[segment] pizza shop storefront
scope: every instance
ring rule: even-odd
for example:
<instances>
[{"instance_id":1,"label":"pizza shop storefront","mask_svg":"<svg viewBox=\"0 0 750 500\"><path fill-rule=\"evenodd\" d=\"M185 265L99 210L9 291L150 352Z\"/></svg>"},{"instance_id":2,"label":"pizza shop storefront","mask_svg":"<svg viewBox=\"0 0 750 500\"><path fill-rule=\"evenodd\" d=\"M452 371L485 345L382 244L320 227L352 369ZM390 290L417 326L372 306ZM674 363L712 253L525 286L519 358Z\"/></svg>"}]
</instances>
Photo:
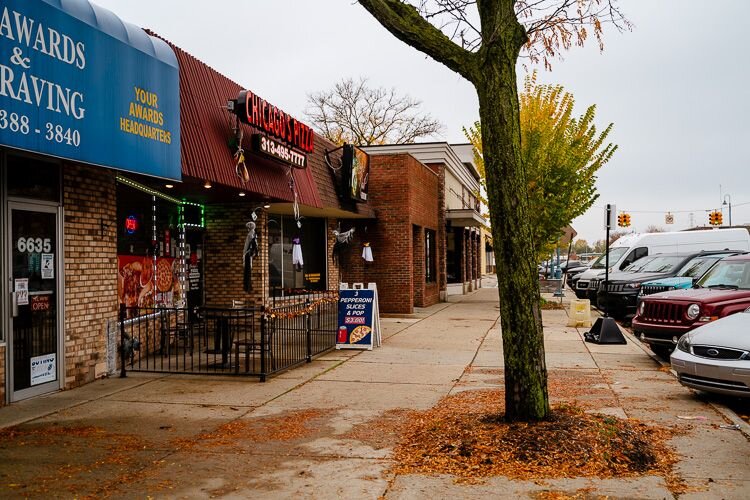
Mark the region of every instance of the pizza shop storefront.
<instances>
[{"instance_id":1,"label":"pizza shop storefront","mask_svg":"<svg viewBox=\"0 0 750 500\"><path fill-rule=\"evenodd\" d=\"M0 405L85 383L107 373L105 324L118 316L118 234L121 227L116 202L123 174L176 181L181 179L180 156L179 81L176 57L168 45L133 26L123 29L123 23L93 4L90 9L56 7L46 2L6 1L0 11L0 122L0 334ZM30 29L31 37L17 31L22 25Z\"/></svg>"}]
</instances>

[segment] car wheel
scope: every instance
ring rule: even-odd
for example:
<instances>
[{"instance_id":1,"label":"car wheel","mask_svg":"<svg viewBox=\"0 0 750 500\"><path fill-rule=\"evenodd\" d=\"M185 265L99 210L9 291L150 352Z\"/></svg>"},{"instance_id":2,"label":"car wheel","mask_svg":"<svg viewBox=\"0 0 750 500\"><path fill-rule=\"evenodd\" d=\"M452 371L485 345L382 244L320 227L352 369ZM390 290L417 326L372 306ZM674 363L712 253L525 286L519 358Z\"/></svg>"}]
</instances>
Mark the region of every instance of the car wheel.
<instances>
[{"instance_id":1,"label":"car wheel","mask_svg":"<svg viewBox=\"0 0 750 500\"><path fill-rule=\"evenodd\" d=\"M660 345L648 344L653 353L657 355L660 358L667 361L670 359L670 355L673 350L673 348L664 345Z\"/></svg>"}]
</instances>

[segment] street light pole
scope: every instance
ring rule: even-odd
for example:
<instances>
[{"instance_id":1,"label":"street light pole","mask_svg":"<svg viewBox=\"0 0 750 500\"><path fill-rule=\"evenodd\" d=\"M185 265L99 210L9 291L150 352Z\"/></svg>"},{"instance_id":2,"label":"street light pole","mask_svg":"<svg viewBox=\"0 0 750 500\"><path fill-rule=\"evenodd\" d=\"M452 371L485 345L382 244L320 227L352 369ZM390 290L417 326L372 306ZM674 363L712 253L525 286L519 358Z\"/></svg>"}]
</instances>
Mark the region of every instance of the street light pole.
<instances>
[{"instance_id":1,"label":"street light pole","mask_svg":"<svg viewBox=\"0 0 750 500\"><path fill-rule=\"evenodd\" d=\"M731 196L728 194L724 196L723 205L727 205L728 203L729 217L729 225L731 228L732 224L732 211ZM727 199L729 200L727 204Z\"/></svg>"}]
</instances>

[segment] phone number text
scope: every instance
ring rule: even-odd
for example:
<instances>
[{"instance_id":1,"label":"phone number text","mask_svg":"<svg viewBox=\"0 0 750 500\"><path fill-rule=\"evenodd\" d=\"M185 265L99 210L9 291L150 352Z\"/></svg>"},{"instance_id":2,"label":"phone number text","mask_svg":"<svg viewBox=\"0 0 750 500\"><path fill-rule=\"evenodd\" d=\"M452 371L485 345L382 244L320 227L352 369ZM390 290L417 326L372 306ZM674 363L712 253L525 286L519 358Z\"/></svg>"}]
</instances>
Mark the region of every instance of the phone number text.
<instances>
[{"instance_id":1,"label":"phone number text","mask_svg":"<svg viewBox=\"0 0 750 500\"><path fill-rule=\"evenodd\" d=\"M29 118L27 116L13 112L8 113L6 109L0 109L0 130L9 130L14 133L19 133L23 135L33 134L42 134L47 141L63 144L76 147L80 146L81 140L81 136L78 130L64 127L60 125L46 122L42 129L31 127Z\"/></svg>"}]
</instances>

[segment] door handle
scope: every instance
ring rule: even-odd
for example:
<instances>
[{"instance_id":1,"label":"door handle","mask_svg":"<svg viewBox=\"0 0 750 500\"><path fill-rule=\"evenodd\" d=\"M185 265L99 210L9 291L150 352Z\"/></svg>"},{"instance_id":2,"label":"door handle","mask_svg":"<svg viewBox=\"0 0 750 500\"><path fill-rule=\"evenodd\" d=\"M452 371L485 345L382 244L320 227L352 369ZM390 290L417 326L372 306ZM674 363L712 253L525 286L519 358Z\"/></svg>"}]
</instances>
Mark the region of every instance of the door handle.
<instances>
[{"instance_id":1,"label":"door handle","mask_svg":"<svg viewBox=\"0 0 750 500\"><path fill-rule=\"evenodd\" d=\"M15 292L11 292L12 300L12 315L14 318L18 317L19 313L19 307L17 293Z\"/></svg>"}]
</instances>

